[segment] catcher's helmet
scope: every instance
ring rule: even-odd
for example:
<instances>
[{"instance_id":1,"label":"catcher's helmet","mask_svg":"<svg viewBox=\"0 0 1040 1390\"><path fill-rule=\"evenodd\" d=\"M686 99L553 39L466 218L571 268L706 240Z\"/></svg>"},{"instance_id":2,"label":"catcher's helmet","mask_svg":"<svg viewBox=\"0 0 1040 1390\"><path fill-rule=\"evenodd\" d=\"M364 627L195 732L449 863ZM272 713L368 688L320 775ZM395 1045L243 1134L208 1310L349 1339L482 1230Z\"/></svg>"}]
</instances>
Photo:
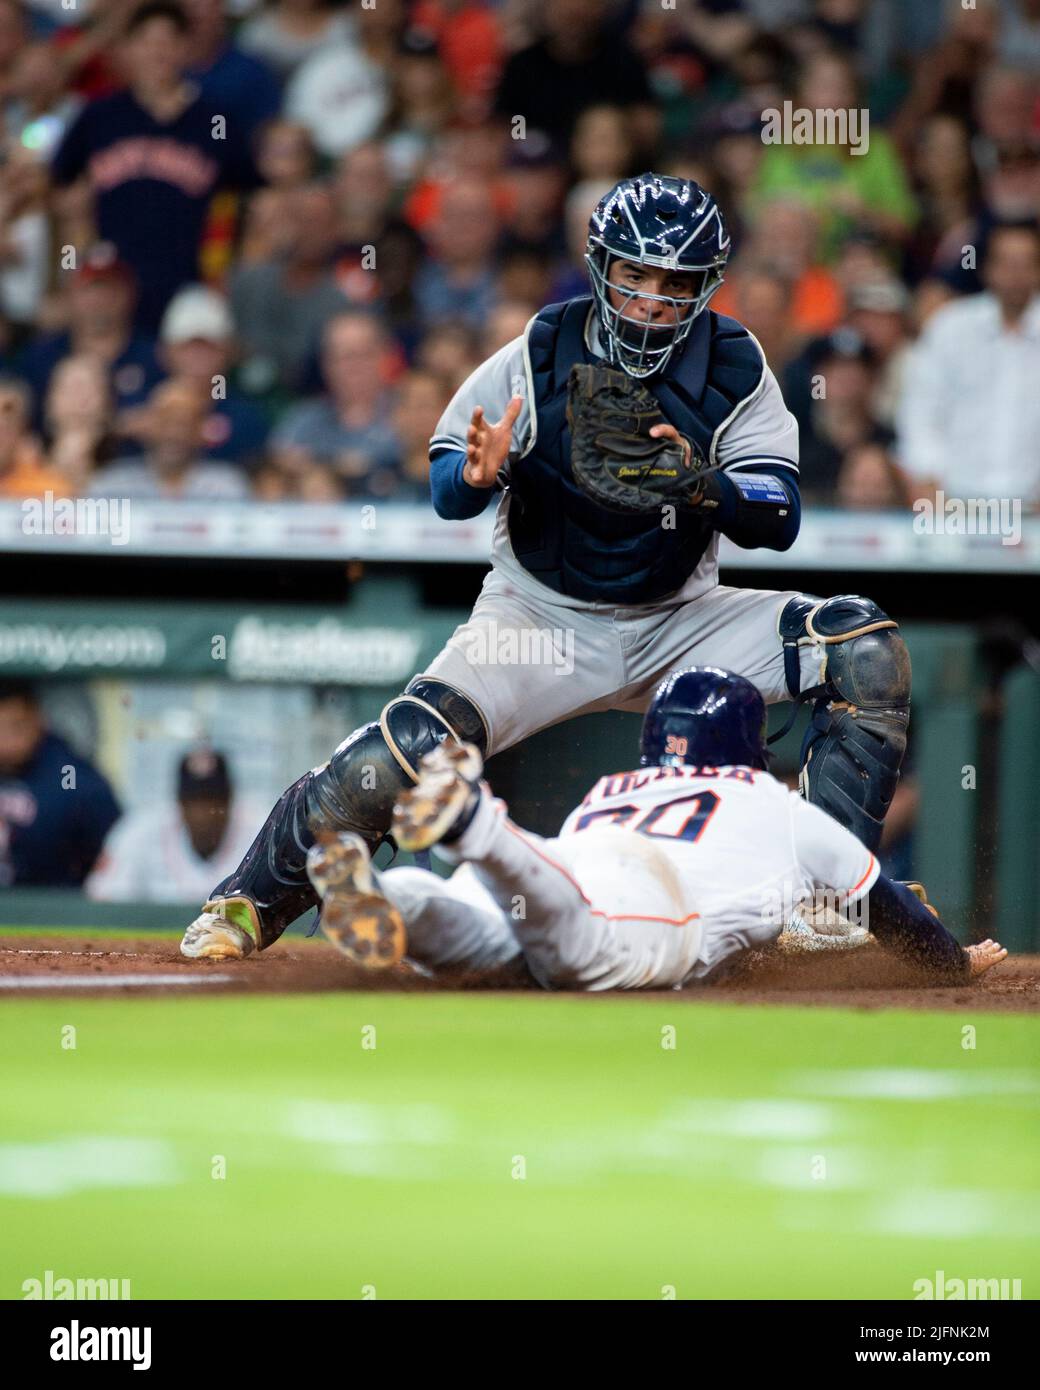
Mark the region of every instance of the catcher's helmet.
<instances>
[{"instance_id":1,"label":"catcher's helmet","mask_svg":"<svg viewBox=\"0 0 1040 1390\"><path fill-rule=\"evenodd\" d=\"M766 711L764 701L756 688L745 678L715 667L695 666L674 671L658 687L644 719L640 748L640 765L743 766L765 769L767 765L765 738Z\"/></svg>"},{"instance_id":2,"label":"catcher's helmet","mask_svg":"<svg viewBox=\"0 0 1040 1390\"><path fill-rule=\"evenodd\" d=\"M692 325L721 284L731 242L718 205L712 195L692 180L649 173L621 181L602 198L591 217L585 256L610 361L635 378L660 370L687 336ZM612 306L607 283L613 262L619 259L693 274L692 299L646 292L617 285L610 286L621 298L621 308ZM623 317L634 299L657 301L668 306L667 323Z\"/></svg>"}]
</instances>

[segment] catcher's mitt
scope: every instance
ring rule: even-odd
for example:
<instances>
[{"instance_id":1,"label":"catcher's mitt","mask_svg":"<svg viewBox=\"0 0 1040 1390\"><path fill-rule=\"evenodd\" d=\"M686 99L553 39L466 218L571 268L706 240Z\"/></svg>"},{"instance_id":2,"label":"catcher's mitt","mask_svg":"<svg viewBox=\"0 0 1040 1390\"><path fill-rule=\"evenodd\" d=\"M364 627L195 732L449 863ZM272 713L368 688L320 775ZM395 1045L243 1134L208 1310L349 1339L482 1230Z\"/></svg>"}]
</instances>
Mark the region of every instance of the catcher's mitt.
<instances>
[{"instance_id":1,"label":"catcher's mitt","mask_svg":"<svg viewBox=\"0 0 1040 1390\"><path fill-rule=\"evenodd\" d=\"M631 513L659 512L663 503L697 504L707 462L691 444L690 462L680 441L650 436L651 427L668 423L656 398L645 386L622 372L599 364L577 364L572 367L568 383L567 417L571 432L571 461L574 478L586 493L610 509Z\"/></svg>"}]
</instances>

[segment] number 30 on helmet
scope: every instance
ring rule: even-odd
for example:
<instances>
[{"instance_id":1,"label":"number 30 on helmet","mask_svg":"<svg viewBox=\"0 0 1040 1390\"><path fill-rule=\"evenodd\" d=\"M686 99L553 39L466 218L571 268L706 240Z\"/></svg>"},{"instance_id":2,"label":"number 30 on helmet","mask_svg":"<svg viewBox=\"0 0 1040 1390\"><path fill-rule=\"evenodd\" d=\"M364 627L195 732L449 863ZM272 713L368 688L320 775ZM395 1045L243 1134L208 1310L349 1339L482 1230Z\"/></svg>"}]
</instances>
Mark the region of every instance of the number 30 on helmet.
<instances>
[{"instance_id":1,"label":"number 30 on helmet","mask_svg":"<svg viewBox=\"0 0 1040 1390\"><path fill-rule=\"evenodd\" d=\"M640 748L640 766L685 765L702 767L747 766L764 770L768 766L765 740L766 710L761 694L747 679L719 668L694 666L673 672L658 686L644 719Z\"/></svg>"}]
</instances>

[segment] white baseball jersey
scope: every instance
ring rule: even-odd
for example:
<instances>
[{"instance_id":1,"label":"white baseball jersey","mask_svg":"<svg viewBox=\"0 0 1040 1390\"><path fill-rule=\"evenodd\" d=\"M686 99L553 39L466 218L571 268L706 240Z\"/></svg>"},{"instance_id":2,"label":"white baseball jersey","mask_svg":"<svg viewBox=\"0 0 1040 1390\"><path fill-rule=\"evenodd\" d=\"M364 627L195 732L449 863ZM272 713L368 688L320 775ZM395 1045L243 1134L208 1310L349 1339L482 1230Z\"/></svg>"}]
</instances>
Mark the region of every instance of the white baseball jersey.
<instances>
[{"instance_id":1,"label":"white baseball jersey","mask_svg":"<svg viewBox=\"0 0 1040 1390\"><path fill-rule=\"evenodd\" d=\"M565 822L553 844L597 914L668 923L684 931L682 958L671 965L675 980L703 975L732 952L774 939L790 919L795 907L817 890L828 890L846 907L870 891L880 871L876 858L848 830L764 771L739 766L710 768L650 767L601 778Z\"/></svg>"},{"instance_id":2,"label":"white baseball jersey","mask_svg":"<svg viewBox=\"0 0 1040 1390\"><path fill-rule=\"evenodd\" d=\"M378 878L405 918L411 955L433 966L467 964L480 969L522 955L536 980L547 988L606 989L666 988L704 977L736 951L771 943L786 926L799 902L822 889L844 910L868 893L880 872L876 859L849 831L765 772L745 767L694 768L652 767L601 778L553 839L543 839L512 824L503 804L486 791L465 833L438 853L463 867L447 882L422 869L390 868Z\"/></svg>"},{"instance_id":3,"label":"white baseball jersey","mask_svg":"<svg viewBox=\"0 0 1040 1390\"><path fill-rule=\"evenodd\" d=\"M182 903L205 901L213 887L236 868L254 838L257 821L255 810L235 802L233 802L225 837L213 856L203 859L196 852L175 804L127 815L114 826L105 843L96 866L84 887L88 896L99 901L140 901Z\"/></svg>"}]
</instances>

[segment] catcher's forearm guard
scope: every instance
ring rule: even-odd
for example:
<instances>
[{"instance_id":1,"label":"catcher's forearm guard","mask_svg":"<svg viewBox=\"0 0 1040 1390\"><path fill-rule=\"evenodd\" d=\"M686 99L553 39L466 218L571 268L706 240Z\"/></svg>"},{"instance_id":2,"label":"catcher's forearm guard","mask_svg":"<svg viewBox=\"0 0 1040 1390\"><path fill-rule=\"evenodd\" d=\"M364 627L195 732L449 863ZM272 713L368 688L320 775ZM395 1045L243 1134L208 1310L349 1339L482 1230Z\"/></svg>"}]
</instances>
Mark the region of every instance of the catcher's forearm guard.
<instances>
[{"instance_id":1,"label":"catcher's forearm guard","mask_svg":"<svg viewBox=\"0 0 1040 1390\"><path fill-rule=\"evenodd\" d=\"M793 473L716 473L706 476L701 483L702 500L693 505L693 509L704 516L714 529L744 549L769 548L781 551L789 548L796 539L800 525L800 495Z\"/></svg>"},{"instance_id":2,"label":"catcher's forearm guard","mask_svg":"<svg viewBox=\"0 0 1040 1390\"><path fill-rule=\"evenodd\" d=\"M788 687L796 703L813 698L813 716L802 747L801 787L804 795L848 828L873 852L879 846L884 819L896 788L907 742L911 684L910 655L894 621L870 599L849 595L822 600L802 594L783 607L779 622ZM821 683L806 690L800 690L800 647L816 645L824 652Z\"/></svg>"}]
</instances>

